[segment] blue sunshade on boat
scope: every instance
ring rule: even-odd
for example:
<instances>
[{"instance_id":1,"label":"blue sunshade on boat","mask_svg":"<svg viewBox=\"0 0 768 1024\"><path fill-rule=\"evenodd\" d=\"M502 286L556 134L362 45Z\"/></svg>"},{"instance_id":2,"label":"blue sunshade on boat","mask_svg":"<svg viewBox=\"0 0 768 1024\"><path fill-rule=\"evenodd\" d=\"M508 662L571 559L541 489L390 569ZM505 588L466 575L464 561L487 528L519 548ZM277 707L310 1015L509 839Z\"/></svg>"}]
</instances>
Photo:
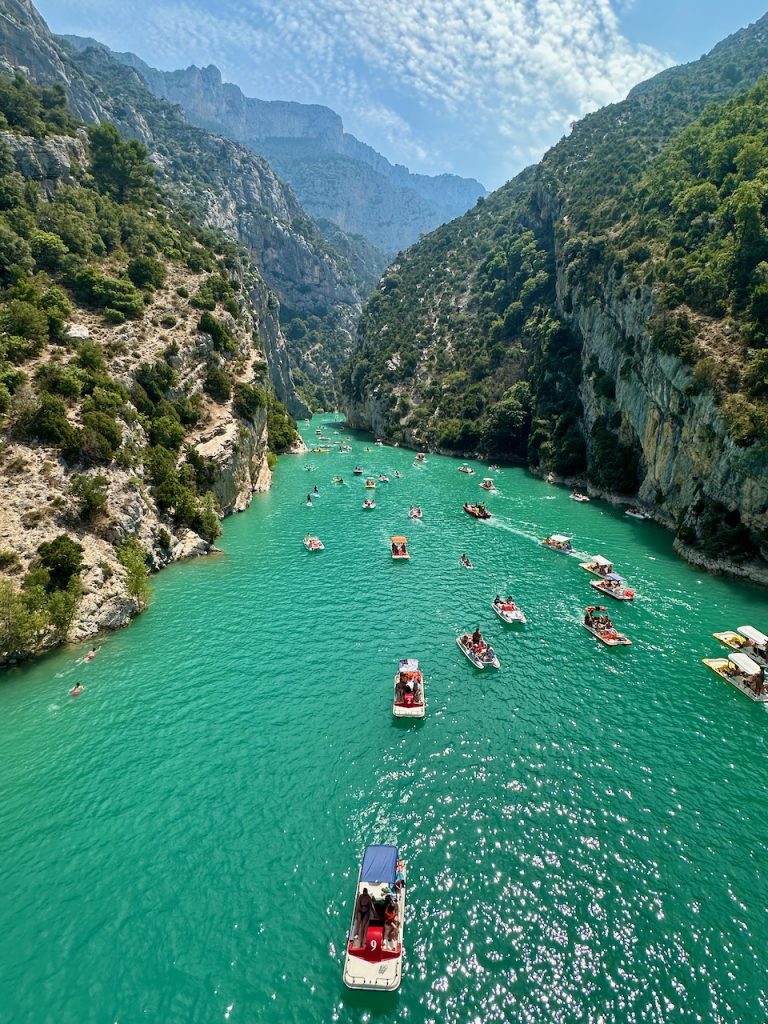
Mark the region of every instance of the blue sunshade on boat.
<instances>
[{"instance_id":1,"label":"blue sunshade on boat","mask_svg":"<svg viewBox=\"0 0 768 1024\"><path fill-rule=\"evenodd\" d=\"M361 882L384 882L394 886L398 856L398 850L396 846L382 845L373 845L367 847L364 854L361 876Z\"/></svg>"}]
</instances>

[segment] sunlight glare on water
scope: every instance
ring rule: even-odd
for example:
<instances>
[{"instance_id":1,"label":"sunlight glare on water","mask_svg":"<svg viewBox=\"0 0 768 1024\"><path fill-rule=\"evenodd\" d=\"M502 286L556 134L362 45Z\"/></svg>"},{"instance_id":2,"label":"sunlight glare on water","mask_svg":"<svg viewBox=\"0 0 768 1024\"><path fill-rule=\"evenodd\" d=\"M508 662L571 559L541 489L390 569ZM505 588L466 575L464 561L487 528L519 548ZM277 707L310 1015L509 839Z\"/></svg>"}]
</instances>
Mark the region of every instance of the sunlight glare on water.
<instances>
[{"instance_id":1,"label":"sunlight glare on water","mask_svg":"<svg viewBox=\"0 0 768 1024\"><path fill-rule=\"evenodd\" d=\"M457 473L457 461L434 456L417 468L411 454L354 434L352 453L281 458L270 493L255 497L251 510L224 523L222 554L173 567L155 578L152 607L124 632L107 637L92 664L75 666L82 649L68 649L0 680L0 856L0 1022L27 1024L116 1021L435 1022L756 1022L768 1016L766 904L766 711L708 673L699 659L723 652L711 632L748 622L768 628L768 599L758 588L704 575L673 556L670 534L597 502L581 505L520 469L501 469L488 524L465 516L461 503L479 500L482 463L473 478ZM409 864L407 959L401 990L389 996L346 991L341 980L344 940L361 852L370 842L397 842ZM578 559L543 549L538 541L554 530L572 534L576 550L612 557L639 597L608 610L633 647L605 649L579 625L593 594ZM425 670L429 713L424 723L396 722L391 715L391 677L401 656L419 657ZM454 636L481 626L503 662L501 670L477 672L460 654ZM494 594L508 588L529 616L527 626L505 626L489 608ZM392 478L375 489L376 509L363 511L363 478L351 475L355 463ZM410 563L392 562L388 538L401 531L409 538ZM319 422L331 436L344 429L325 415L303 429L311 446ZM301 544L307 530L320 535L327 549L310 555ZM425 509L422 523L406 517L412 501ZM75 701L67 695L76 678L87 688ZM457 565L462 550L475 562L471 572ZM304 498L316 483L321 493L309 509Z\"/></svg>"}]
</instances>

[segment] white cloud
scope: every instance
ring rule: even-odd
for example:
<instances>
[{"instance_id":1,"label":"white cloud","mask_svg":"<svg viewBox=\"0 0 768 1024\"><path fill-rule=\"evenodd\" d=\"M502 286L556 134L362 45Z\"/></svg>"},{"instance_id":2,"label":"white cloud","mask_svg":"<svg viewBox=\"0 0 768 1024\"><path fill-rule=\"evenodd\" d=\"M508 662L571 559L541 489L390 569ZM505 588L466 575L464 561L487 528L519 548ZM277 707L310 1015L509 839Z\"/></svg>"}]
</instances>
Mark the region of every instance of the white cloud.
<instances>
[{"instance_id":1,"label":"white cloud","mask_svg":"<svg viewBox=\"0 0 768 1024\"><path fill-rule=\"evenodd\" d=\"M617 12L633 0L217 0L134 0L133 17L142 19L143 57L167 67L191 62L219 64L225 77L262 97L327 103L343 115L346 128L398 160L412 159L434 171L444 169L447 151L454 153L464 168L483 149L498 165L490 173L496 181L515 170L558 138L572 119L624 96L631 86L672 62L650 47L632 43L621 35ZM103 0L103 15L115 33L120 16L116 0ZM49 0L55 6L75 5L75 0Z\"/></svg>"}]
</instances>

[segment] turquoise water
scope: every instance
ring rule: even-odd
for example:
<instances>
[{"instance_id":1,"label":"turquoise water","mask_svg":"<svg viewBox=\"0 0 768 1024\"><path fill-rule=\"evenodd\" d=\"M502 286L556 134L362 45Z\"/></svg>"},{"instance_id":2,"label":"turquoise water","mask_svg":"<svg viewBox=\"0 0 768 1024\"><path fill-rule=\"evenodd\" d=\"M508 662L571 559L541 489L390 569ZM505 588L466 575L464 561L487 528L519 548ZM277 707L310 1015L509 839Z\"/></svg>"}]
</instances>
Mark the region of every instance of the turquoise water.
<instances>
[{"instance_id":1,"label":"turquoise water","mask_svg":"<svg viewBox=\"0 0 768 1024\"><path fill-rule=\"evenodd\" d=\"M462 501L479 499L483 464L472 479L457 473L458 462L433 456L419 469L405 450L372 448L358 435L352 454L281 458L272 491L223 526L222 555L174 567L155 578L152 606L131 628L107 638L92 664L77 667L78 647L6 675L0 683L0 1022L449 1022L761 1021L767 1015L766 712L708 672L699 659L722 651L710 632L748 622L768 627L768 596L756 588L702 575L673 556L670 535L595 502L585 506L517 469L501 470L490 523L478 523L461 512ZM341 983L341 960L357 868L364 844L399 842L410 868L407 962L401 990L390 996L348 992ZM605 649L579 626L593 593L577 559L540 548L538 540L554 530L572 533L577 550L611 556L640 596L632 607L609 601L614 620L635 642L631 648ZM422 658L430 713L424 723L397 723L391 716L391 681L398 656ZM455 645L455 635L480 624L503 661L500 672L474 670ZM492 596L508 587L529 616L526 627L507 627L489 609ZM363 481L350 473L358 460L369 469L404 475L376 489L377 509L362 511ZM411 563L392 563L388 537L402 531L410 538ZM308 529L321 535L327 550L309 555L300 543ZM406 518L412 500L425 508L421 524ZM303 497L316 482L322 496L308 509ZM76 701L67 696L76 678L88 688ZM457 566L461 550L474 559L474 572ZM330 485L340 471L349 485Z\"/></svg>"}]
</instances>

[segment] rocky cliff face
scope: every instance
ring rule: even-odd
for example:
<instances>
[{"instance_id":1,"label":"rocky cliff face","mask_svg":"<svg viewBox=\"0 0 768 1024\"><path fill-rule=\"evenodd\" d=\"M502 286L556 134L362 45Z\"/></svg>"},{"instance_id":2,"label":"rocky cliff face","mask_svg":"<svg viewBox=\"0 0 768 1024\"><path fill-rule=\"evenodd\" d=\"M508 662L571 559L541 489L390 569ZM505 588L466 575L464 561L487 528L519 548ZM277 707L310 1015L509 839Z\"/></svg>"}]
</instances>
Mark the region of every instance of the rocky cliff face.
<instances>
[{"instance_id":1,"label":"rocky cliff face","mask_svg":"<svg viewBox=\"0 0 768 1024\"><path fill-rule=\"evenodd\" d=\"M461 214L486 192L480 182L447 174L434 177L411 173L404 165L392 165L385 157L343 130L341 118L327 107L282 101L265 101L245 96L237 86L222 82L220 70L212 65L168 72L157 71L131 53L116 53L111 56L139 72L156 96L180 106L192 123L211 132L223 135L265 156L295 190L302 205L314 217L329 220L350 234L359 234L386 253L396 253L442 223ZM101 45L90 39L65 35L68 44L80 50Z\"/></svg>"}]
</instances>

